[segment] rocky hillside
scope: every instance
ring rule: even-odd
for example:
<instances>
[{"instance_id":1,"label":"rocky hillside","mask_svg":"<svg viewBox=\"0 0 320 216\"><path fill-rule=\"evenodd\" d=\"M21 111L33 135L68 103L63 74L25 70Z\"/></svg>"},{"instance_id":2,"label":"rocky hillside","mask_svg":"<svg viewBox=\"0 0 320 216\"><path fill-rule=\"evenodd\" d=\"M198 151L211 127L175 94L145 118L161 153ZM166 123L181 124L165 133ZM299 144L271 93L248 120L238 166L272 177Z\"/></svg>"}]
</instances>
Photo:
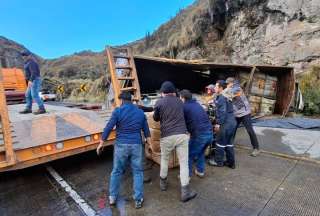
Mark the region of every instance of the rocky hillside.
<instances>
[{"instance_id":1,"label":"rocky hillside","mask_svg":"<svg viewBox=\"0 0 320 216\"><path fill-rule=\"evenodd\" d=\"M175 18L163 25L155 32L141 41L131 44L137 52L147 55L186 59L190 59L205 58L217 62L224 62L258 64L290 65L295 66L297 72L303 71L311 65L320 64L320 0L198 0L191 6L184 10L179 12Z\"/></svg>"},{"instance_id":2,"label":"rocky hillside","mask_svg":"<svg viewBox=\"0 0 320 216\"><path fill-rule=\"evenodd\" d=\"M23 50L27 49L22 45L16 42L6 38L0 35L0 64L4 67L14 67L23 68L23 60L21 55L20 54ZM43 60L42 58L34 54L33 55L38 61L41 64Z\"/></svg>"},{"instance_id":3,"label":"rocky hillside","mask_svg":"<svg viewBox=\"0 0 320 216\"><path fill-rule=\"evenodd\" d=\"M142 39L126 45L133 47L135 53L152 56L158 56L182 59L206 59L220 63L224 62L258 64L291 65L295 67L297 72L305 71L312 65L320 64L320 0L197 0L194 4L178 12L174 18L161 26L158 30ZM97 53L85 51L55 59L45 60L35 55L39 62L44 76L62 81L67 81L71 79L93 81L106 75L106 63L103 52ZM22 66L22 59L19 53L25 47L3 37L0 37L0 61L9 67Z\"/></svg>"}]
</instances>

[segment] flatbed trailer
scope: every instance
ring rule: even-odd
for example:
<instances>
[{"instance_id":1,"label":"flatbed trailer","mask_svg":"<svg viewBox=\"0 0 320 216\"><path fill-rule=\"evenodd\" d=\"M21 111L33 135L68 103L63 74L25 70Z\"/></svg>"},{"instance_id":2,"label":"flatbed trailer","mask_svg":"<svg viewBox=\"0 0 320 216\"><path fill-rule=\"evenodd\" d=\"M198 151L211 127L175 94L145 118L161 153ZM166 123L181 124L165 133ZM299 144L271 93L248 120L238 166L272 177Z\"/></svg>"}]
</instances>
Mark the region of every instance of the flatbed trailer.
<instances>
[{"instance_id":1,"label":"flatbed trailer","mask_svg":"<svg viewBox=\"0 0 320 216\"><path fill-rule=\"evenodd\" d=\"M23 104L11 105L7 106L8 110L8 116L10 120L9 132L0 134L0 172L25 168L28 167L77 154L95 149L99 142L103 128L110 115L110 111L100 111L84 110L76 108L70 108L62 106L46 105L47 114L37 116L33 114L26 114L24 115L17 113L25 108ZM111 145L115 135L113 131L105 145ZM6 130L2 121L1 128L2 132ZM8 155L8 150L12 153ZM10 137L6 139L5 136Z\"/></svg>"}]
</instances>

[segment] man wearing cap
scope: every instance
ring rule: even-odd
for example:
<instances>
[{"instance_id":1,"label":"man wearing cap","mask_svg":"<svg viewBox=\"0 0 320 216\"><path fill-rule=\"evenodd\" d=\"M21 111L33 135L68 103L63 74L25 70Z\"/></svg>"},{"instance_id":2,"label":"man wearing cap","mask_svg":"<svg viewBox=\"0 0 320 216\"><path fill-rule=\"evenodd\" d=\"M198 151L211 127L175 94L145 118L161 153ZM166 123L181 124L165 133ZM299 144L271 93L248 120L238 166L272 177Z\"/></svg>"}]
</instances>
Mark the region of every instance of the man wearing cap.
<instances>
[{"instance_id":1,"label":"man wearing cap","mask_svg":"<svg viewBox=\"0 0 320 216\"><path fill-rule=\"evenodd\" d=\"M41 88L41 85L42 81L41 81L39 65L38 64L32 56L30 52L26 50L21 53L25 61L24 66L25 76L28 83L28 86L25 94L26 100L26 106L24 110L19 113L24 114L32 113L32 103L34 99L36 103L37 103L39 108L38 111L34 112L34 114L42 114L46 113L46 111L42 100L39 95L39 92Z\"/></svg>"},{"instance_id":2,"label":"man wearing cap","mask_svg":"<svg viewBox=\"0 0 320 216\"><path fill-rule=\"evenodd\" d=\"M251 156L255 157L260 153L258 140L252 125L250 104L247 98L243 92L240 86L239 82L232 77L228 77L226 81L227 85L227 88L232 95L232 100L234 112L237 121L237 125L233 139L235 137L238 126L239 126L241 122L245 127L248 133L250 138L251 144L253 146L253 150L251 154Z\"/></svg>"},{"instance_id":3,"label":"man wearing cap","mask_svg":"<svg viewBox=\"0 0 320 216\"><path fill-rule=\"evenodd\" d=\"M160 138L161 156L160 179L160 189L166 192L168 183L167 179L168 171L169 156L173 150L176 150L179 159L180 171L181 193L181 201L186 202L194 198L198 194L190 189L189 182L188 159L188 144L189 138L184 117L183 103L176 95L176 89L172 82L166 80L161 86L160 93L161 91L162 98L157 101L155 105L153 117L155 121L160 121L161 139Z\"/></svg>"},{"instance_id":4,"label":"man wearing cap","mask_svg":"<svg viewBox=\"0 0 320 216\"><path fill-rule=\"evenodd\" d=\"M203 178L205 174L205 151L208 146L212 143L213 139L213 131L211 122L208 115L204 109L196 100L192 98L192 93L188 90L183 90L178 94L180 94L180 98L184 103L184 115L188 131L190 133L189 150L189 176L192 177L192 167L194 162L196 162L196 166L195 173L198 177Z\"/></svg>"},{"instance_id":5,"label":"man wearing cap","mask_svg":"<svg viewBox=\"0 0 320 216\"><path fill-rule=\"evenodd\" d=\"M150 133L147 121L143 111L132 103L132 95L128 92L122 92L119 96L122 102L121 106L116 108L113 112L111 118L104 129L100 143L97 149L97 154L99 155L103 148L103 144L107 139L113 128L116 126L116 140L114 146L114 151L113 168L110 179L109 192L109 201L110 205L115 205L118 198L121 179L122 176L125 171L127 165L130 165L133 175L133 183L135 206L137 208L141 208L144 202L143 181L143 165L142 167L143 153L141 131L143 131L148 143L150 143Z\"/></svg>"}]
</instances>

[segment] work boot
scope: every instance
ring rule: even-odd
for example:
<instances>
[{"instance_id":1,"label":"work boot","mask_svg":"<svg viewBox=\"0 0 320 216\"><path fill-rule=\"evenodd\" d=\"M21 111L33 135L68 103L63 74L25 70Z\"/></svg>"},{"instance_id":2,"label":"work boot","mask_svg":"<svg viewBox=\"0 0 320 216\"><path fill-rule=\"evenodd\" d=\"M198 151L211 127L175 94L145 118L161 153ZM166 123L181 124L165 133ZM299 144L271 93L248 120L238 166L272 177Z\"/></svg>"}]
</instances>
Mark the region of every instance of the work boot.
<instances>
[{"instance_id":1,"label":"work boot","mask_svg":"<svg viewBox=\"0 0 320 216\"><path fill-rule=\"evenodd\" d=\"M25 109L24 110L19 112L21 114L27 114L32 113L32 110L27 108Z\"/></svg>"},{"instance_id":2,"label":"work boot","mask_svg":"<svg viewBox=\"0 0 320 216\"><path fill-rule=\"evenodd\" d=\"M150 183L151 181L151 177L149 176L144 175L144 179L143 182L146 183Z\"/></svg>"},{"instance_id":3,"label":"work boot","mask_svg":"<svg viewBox=\"0 0 320 216\"><path fill-rule=\"evenodd\" d=\"M160 190L162 191L166 191L168 186L167 178L164 178L164 179L160 177Z\"/></svg>"},{"instance_id":4,"label":"work boot","mask_svg":"<svg viewBox=\"0 0 320 216\"><path fill-rule=\"evenodd\" d=\"M190 189L189 184L185 186L182 186L181 189L181 200L182 202L186 202L196 197L197 195L198 194L194 191Z\"/></svg>"},{"instance_id":5,"label":"work boot","mask_svg":"<svg viewBox=\"0 0 320 216\"><path fill-rule=\"evenodd\" d=\"M45 114L46 112L47 111L43 108L39 108L38 111L34 112L33 114L37 115L41 114Z\"/></svg>"},{"instance_id":6,"label":"work boot","mask_svg":"<svg viewBox=\"0 0 320 216\"><path fill-rule=\"evenodd\" d=\"M233 164L226 162L228 161L224 161L224 166L226 166L232 169L235 169L236 168L235 163L231 163Z\"/></svg>"},{"instance_id":7,"label":"work boot","mask_svg":"<svg viewBox=\"0 0 320 216\"><path fill-rule=\"evenodd\" d=\"M255 157L259 155L260 154L260 150L258 149L254 149L250 155L250 156Z\"/></svg>"},{"instance_id":8,"label":"work boot","mask_svg":"<svg viewBox=\"0 0 320 216\"><path fill-rule=\"evenodd\" d=\"M135 208L137 209L142 208L144 200L143 197L142 199L138 200L135 201Z\"/></svg>"}]
</instances>

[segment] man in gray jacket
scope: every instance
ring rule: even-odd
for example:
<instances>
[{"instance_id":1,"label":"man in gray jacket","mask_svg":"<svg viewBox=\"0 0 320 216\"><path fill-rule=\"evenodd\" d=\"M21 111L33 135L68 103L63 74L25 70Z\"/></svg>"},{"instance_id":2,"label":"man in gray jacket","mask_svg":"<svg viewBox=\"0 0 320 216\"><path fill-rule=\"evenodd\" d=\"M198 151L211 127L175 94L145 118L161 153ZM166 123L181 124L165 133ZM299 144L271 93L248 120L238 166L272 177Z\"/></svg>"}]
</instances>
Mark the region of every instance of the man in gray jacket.
<instances>
[{"instance_id":1,"label":"man in gray jacket","mask_svg":"<svg viewBox=\"0 0 320 216\"><path fill-rule=\"evenodd\" d=\"M167 181L168 169L169 157L172 151L176 150L179 160L180 170L181 192L181 201L186 202L196 197L197 193L191 190L189 186L189 179L188 156L188 147L189 137L187 134L187 129L185 120L184 115L184 105L182 101L176 96L176 91L175 87L171 81L165 81L162 85L160 90L162 98L157 101L155 105L153 117L155 121L160 121L161 139L160 138L161 156L160 179L160 188L163 192L167 190Z\"/></svg>"},{"instance_id":2,"label":"man in gray jacket","mask_svg":"<svg viewBox=\"0 0 320 216\"><path fill-rule=\"evenodd\" d=\"M251 156L252 156L256 157L260 152L259 148L259 144L254 130L252 125L250 104L247 98L243 92L238 81L233 78L234 77L228 77L226 81L227 85L227 89L231 90L232 96L232 100L234 112L237 121L237 125L234 136L236 135L236 131L241 122L245 127L248 133L250 138L251 144L253 146L253 150L251 154Z\"/></svg>"}]
</instances>

